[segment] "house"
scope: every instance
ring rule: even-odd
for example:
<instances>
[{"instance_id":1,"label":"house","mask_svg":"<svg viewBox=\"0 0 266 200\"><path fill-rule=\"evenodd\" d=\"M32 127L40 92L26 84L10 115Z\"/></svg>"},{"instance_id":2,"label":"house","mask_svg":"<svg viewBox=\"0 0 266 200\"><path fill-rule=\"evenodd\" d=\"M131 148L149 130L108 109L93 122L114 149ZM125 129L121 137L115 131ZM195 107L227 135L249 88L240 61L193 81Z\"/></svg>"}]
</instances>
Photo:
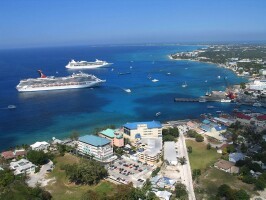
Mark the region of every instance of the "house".
<instances>
[{"instance_id":1,"label":"house","mask_svg":"<svg viewBox=\"0 0 266 200\"><path fill-rule=\"evenodd\" d=\"M243 113L236 113L236 120L243 124L245 124L249 125L252 118L252 117Z\"/></svg>"},{"instance_id":2,"label":"house","mask_svg":"<svg viewBox=\"0 0 266 200\"><path fill-rule=\"evenodd\" d=\"M80 154L93 157L93 159L100 161L105 161L109 159L113 156L113 148L111 145L111 141L105 138L100 137L92 135L86 135L78 138L78 145L77 149Z\"/></svg>"},{"instance_id":3,"label":"house","mask_svg":"<svg viewBox=\"0 0 266 200\"><path fill-rule=\"evenodd\" d=\"M48 149L50 145L50 144L44 141L42 142L37 142L31 145L30 146L32 150L41 151L49 150Z\"/></svg>"},{"instance_id":4,"label":"house","mask_svg":"<svg viewBox=\"0 0 266 200\"><path fill-rule=\"evenodd\" d=\"M124 146L124 141L123 134L117 129L109 129L108 127L108 129L101 131L99 134L100 137L103 137L110 140L111 141L111 145L113 146L122 147Z\"/></svg>"},{"instance_id":5,"label":"house","mask_svg":"<svg viewBox=\"0 0 266 200\"><path fill-rule=\"evenodd\" d=\"M229 156L229 161L235 163L240 160L244 160L245 159L245 155L241 153L230 153Z\"/></svg>"},{"instance_id":6,"label":"house","mask_svg":"<svg viewBox=\"0 0 266 200\"><path fill-rule=\"evenodd\" d=\"M159 196L159 199L164 200L169 200L172 194L172 193L169 192L165 190L163 191L159 191L155 192L155 194L158 198Z\"/></svg>"},{"instance_id":7,"label":"house","mask_svg":"<svg viewBox=\"0 0 266 200\"><path fill-rule=\"evenodd\" d=\"M20 156L24 156L26 155L26 151L23 149L20 150L10 151L8 151L2 152L1 155L5 160L16 158Z\"/></svg>"},{"instance_id":8,"label":"house","mask_svg":"<svg viewBox=\"0 0 266 200\"><path fill-rule=\"evenodd\" d=\"M147 122L139 122L127 123L123 125L123 129L124 137L127 138L128 138L133 141L137 139L146 138L155 138L162 137L162 126L160 122L156 121L151 121Z\"/></svg>"},{"instance_id":9,"label":"house","mask_svg":"<svg viewBox=\"0 0 266 200\"><path fill-rule=\"evenodd\" d=\"M29 174L30 173L35 172L36 165L32 164L31 162L26 159L21 159L21 160L13 162L10 163L10 169L13 170L15 175L23 174L25 173Z\"/></svg>"},{"instance_id":10,"label":"house","mask_svg":"<svg viewBox=\"0 0 266 200\"><path fill-rule=\"evenodd\" d=\"M239 172L239 168L234 166L234 163L229 161L223 160L222 159L220 160L214 164L214 168L215 166L216 168L224 171L230 173L237 173Z\"/></svg>"},{"instance_id":11,"label":"house","mask_svg":"<svg viewBox=\"0 0 266 200\"><path fill-rule=\"evenodd\" d=\"M262 127L266 127L266 115L265 114L263 115L257 116L255 119L255 125L258 126Z\"/></svg>"},{"instance_id":12,"label":"house","mask_svg":"<svg viewBox=\"0 0 266 200\"><path fill-rule=\"evenodd\" d=\"M175 148L175 142L164 142L164 160L165 160L171 165L176 165L178 164L176 151Z\"/></svg>"}]
</instances>

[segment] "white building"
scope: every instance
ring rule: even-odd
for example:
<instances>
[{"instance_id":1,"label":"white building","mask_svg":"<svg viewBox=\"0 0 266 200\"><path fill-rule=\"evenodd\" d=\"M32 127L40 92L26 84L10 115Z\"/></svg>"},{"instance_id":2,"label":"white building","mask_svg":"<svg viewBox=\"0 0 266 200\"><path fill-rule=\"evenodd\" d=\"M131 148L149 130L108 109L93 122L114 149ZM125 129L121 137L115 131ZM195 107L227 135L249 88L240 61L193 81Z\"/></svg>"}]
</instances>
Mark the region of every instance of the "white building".
<instances>
[{"instance_id":1,"label":"white building","mask_svg":"<svg viewBox=\"0 0 266 200\"><path fill-rule=\"evenodd\" d=\"M160 159L162 146L162 138L143 138L141 141L142 144L147 144L147 146L144 151L139 153L138 155L139 161L150 164L154 164Z\"/></svg>"},{"instance_id":2,"label":"white building","mask_svg":"<svg viewBox=\"0 0 266 200\"><path fill-rule=\"evenodd\" d=\"M94 159L100 161L105 161L109 159L113 156L113 148L111 145L111 141L105 138L100 137L92 135L86 135L84 136L79 138L78 143L78 147L77 149L80 154L84 155L93 156Z\"/></svg>"},{"instance_id":3,"label":"white building","mask_svg":"<svg viewBox=\"0 0 266 200\"><path fill-rule=\"evenodd\" d=\"M266 80L265 79L263 80L254 80L254 82L249 84L249 89L252 90L258 90L263 91L261 90L266 90Z\"/></svg>"},{"instance_id":4,"label":"white building","mask_svg":"<svg viewBox=\"0 0 266 200\"><path fill-rule=\"evenodd\" d=\"M151 121L149 122L141 122L127 123L123 125L123 129L124 135L125 138L129 138L131 140L146 138L155 138L162 137L162 126L160 122L156 121Z\"/></svg>"},{"instance_id":5,"label":"white building","mask_svg":"<svg viewBox=\"0 0 266 200\"><path fill-rule=\"evenodd\" d=\"M17 175L26 173L30 173L35 172L36 165L33 164L29 161L25 159L21 159L21 160L13 162L10 163L10 169L13 170L14 170L14 174Z\"/></svg>"},{"instance_id":6,"label":"white building","mask_svg":"<svg viewBox=\"0 0 266 200\"><path fill-rule=\"evenodd\" d=\"M50 144L44 141L42 142L37 142L31 145L30 146L32 150L41 151L42 150L43 151L48 149L50 145Z\"/></svg>"},{"instance_id":7,"label":"white building","mask_svg":"<svg viewBox=\"0 0 266 200\"><path fill-rule=\"evenodd\" d=\"M165 160L171 165L176 165L178 164L176 151L175 148L175 142L171 141L172 142L164 142L164 160Z\"/></svg>"}]
</instances>

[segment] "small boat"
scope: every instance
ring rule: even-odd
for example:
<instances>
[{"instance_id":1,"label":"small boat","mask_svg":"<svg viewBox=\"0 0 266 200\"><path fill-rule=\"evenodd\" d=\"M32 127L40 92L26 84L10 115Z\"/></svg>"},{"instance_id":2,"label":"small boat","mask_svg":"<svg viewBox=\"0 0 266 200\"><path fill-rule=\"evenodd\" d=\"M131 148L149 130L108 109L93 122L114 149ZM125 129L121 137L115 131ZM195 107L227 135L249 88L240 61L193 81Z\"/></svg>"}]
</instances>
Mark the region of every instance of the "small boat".
<instances>
[{"instance_id":1,"label":"small boat","mask_svg":"<svg viewBox=\"0 0 266 200\"><path fill-rule=\"evenodd\" d=\"M207 91L205 94L205 96L211 96L211 92Z\"/></svg>"},{"instance_id":2,"label":"small boat","mask_svg":"<svg viewBox=\"0 0 266 200\"><path fill-rule=\"evenodd\" d=\"M220 102L223 103L230 103L231 101L231 99L221 99Z\"/></svg>"},{"instance_id":3,"label":"small boat","mask_svg":"<svg viewBox=\"0 0 266 200\"><path fill-rule=\"evenodd\" d=\"M218 111L220 110L216 111L216 113L222 113L222 111Z\"/></svg>"},{"instance_id":4,"label":"small boat","mask_svg":"<svg viewBox=\"0 0 266 200\"><path fill-rule=\"evenodd\" d=\"M131 93L131 89L124 89L125 92L130 93Z\"/></svg>"},{"instance_id":5,"label":"small boat","mask_svg":"<svg viewBox=\"0 0 266 200\"><path fill-rule=\"evenodd\" d=\"M158 112L154 115L157 117L162 114L160 113L162 112Z\"/></svg>"},{"instance_id":6,"label":"small boat","mask_svg":"<svg viewBox=\"0 0 266 200\"><path fill-rule=\"evenodd\" d=\"M8 107L6 108L11 109L15 109L17 107L14 105L8 105Z\"/></svg>"},{"instance_id":7,"label":"small boat","mask_svg":"<svg viewBox=\"0 0 266 200\"><path fill-rule=\"evenodd\" d=\"M217 76L218 79L222 78L220 77L222 76Z\"/></svg>"},{"instance_id":8,"label":"small boat","mask_svg":"<svg viewBox=\"0 0 266 200\"><path fill-rule=\"evenodd\" d=\"M205 80L206 84L208 81L209 80Z\"/></svg>"},{"instance_id":9,"label":"small boat","mask_svg":"<svg viewBox=\"0 0 266 200\"><path fill-rule=\"evenodd\" d=\"M188 86L186 82L185 81L182 85L183 89L184 88Z\"/></svg>"},{"instance_id":10,"label":"small boat","mask_svg":"<svg viewBox=\"0 0 266 200\"><path fill-rule=\"evenodd\" d=\"M167 75L170 75L172 73L168 72Z\"/></svg>"},{"instance_id":11,"label":"small boat","mask_svg":"<svg viewBox=\"0 0 266 200\"><path fill-rule=\"evenodd\" d=\"M215 107L213 106L207 106L208 109L213 109Z\"/></svg>"},{"instance_id":12,"label":"small boat","mask_svg":"<svg viewBox=\"0 0 266 200\"><path fill-rule=\"evenodd\" d=\"M263 106L259 103L257 102L252 105L255 107L259 107Z\"/></svg>"},{"instance_id":13,"label":"small boat","mask_svg":"<svg viewBox=\"0 0 266 200\"><path fill-rule=\"evenodd\" d=\"M200 97L199 102L204 103L202 102L206 102L206 99L205 98L201 98Z\"/></svg>"},{"instance_id":14,"label":"small boat","mask_svg":"<svg viewBox=\"0 0 266 200\"><path fill-rule=\"evenodd\" d=\"M156 79L154 79L150 81L154 82L158 82L160 80Z\"/></svg>"},{"instance_id":15,"label":"small boat","mask_svg":"<svg viewBox=\"0 0 266 200\"><path fill-rule=\"evenodd\" d=\"M112 68L111 71L114 71L114 68Z\"/></svg>"},{"instance_id":16,"label":"small boat","mask_svg":"<svg viewBox=\"0 0 266 200\"><path fill-rule=\"evenodd\" d=\"M188 68L185 68L186 71Z\"/></svg>"},{"instance_id":17,"label":"small boat","mask_svg":"<svg viewBox=\"0 0 266 200\"><path fill-rule=\"evenodd\" d=\"M134 67L130 66L130 70L131 69Z\"/></svg>"},{"instance_id":18,"label":"small boat","mask_svg":"<svg viewBox=\"0 0 266 200\"><path fill-rule=\"evenodd\" d=\"M124 75L131 74L131 72L121 72L117 74L121 75Z\"/></svg>"}]
</instances>

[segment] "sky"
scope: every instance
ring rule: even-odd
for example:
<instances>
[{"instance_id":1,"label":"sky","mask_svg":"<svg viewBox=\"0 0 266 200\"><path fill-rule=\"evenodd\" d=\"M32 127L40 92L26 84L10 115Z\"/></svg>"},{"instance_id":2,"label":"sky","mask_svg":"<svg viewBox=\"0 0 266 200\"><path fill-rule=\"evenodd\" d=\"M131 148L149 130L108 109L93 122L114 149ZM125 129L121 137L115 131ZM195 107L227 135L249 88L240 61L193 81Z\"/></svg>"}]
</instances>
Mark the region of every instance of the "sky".
<instances>
[{"instance_id":1,"label":"sky","mask_svg":"<svg viewBox=\"0 0 266 200\"><path fill-rule=\"evenodd\" d=\"M43 1L33 0L0 0L0 48L18 48L42 46L94 45L117 44L167 43L186 43L209 42L262 41L266 41L266 0L224 0L220 1L210 0L47 0Z\"/></svg>"}]
</instances>

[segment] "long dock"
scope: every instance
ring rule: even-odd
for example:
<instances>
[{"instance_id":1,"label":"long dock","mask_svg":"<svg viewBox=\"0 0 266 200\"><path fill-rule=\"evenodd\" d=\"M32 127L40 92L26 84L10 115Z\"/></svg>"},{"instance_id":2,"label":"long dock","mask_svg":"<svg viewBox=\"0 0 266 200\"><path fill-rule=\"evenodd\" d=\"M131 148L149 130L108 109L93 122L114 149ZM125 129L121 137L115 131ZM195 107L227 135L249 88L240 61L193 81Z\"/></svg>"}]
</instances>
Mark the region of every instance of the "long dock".
<instances>
[{"instance_id":1,"label":"long dock","mask_svg":"<svg viewBox=\"0 0 266 200\"><path fill-rule=\"evenodd\" d=\"M199 102L200 99L198 98L175 98L174 101L177 102Z\"/></svg>"}]
</instances>

